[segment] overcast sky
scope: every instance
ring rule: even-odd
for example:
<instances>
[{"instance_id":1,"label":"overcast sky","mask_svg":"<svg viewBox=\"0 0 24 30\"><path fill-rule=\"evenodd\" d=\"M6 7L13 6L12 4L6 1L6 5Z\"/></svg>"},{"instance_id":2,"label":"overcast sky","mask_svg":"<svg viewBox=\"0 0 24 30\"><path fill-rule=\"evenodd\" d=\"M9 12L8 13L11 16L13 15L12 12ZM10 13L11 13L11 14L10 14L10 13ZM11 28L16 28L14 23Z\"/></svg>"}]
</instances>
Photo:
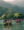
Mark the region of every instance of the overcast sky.
<instances>
[{"instance_id":1,"label":"overcast sky","mask_svg":"<svg viewBox=\"0 0 24 30\"><path fill-rule=\"evenodd\" d=\"M16 5L22 7L24 7L24 0L0 0L0 6L3 6L8 7L8 3L13 4L11 5Z\"/></svg>"}]
</instances>

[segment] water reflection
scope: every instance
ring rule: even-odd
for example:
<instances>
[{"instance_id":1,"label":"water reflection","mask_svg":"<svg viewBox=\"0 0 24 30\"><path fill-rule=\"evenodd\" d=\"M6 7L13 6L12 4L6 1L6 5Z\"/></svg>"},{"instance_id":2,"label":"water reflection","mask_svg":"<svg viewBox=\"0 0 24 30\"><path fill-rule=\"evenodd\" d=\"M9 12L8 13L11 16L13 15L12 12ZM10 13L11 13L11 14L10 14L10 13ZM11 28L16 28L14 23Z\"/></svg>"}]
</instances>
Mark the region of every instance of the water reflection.
<instances>
[{"instance_id":1,"label":"water reflection","mask_svg":"<svg viewBox=\"0 0 24 30\"><path fill-rule=\"evenodd\" d=\"M9 24L8 22L8 26L4 27L4 23L3 22L5 21L1 20L0 21L1 25L0 23L0 29L2 30L15 30L16 28L16 24L17 23L11 21L13 21L15 20L10 21L10 23L8 20ZM1 22L2 22L2 23L1 24ZM3 29L1 29L1 28L2 28ZM7 22L7 21L6 21L6 22Z\"/></svg>"},{"instance_id":2,"label":"water reflection","mask_svg":"<svg viewBox=\"0 0 24 30\"><path fill-rule=\"evenodd\" d=\"M6 28L4 26L3 20L0 20L0 22L1 24L0 24L0 30L24 30L24 21L21 21L21 24L20 23L18 24L18 23L17 24L15 20L13 20L10 22L10 20L8 21L9 23L8 23L8 26L6 26ZM10 23L11 23L11 24Z\"/></svg>"}]
</instances>

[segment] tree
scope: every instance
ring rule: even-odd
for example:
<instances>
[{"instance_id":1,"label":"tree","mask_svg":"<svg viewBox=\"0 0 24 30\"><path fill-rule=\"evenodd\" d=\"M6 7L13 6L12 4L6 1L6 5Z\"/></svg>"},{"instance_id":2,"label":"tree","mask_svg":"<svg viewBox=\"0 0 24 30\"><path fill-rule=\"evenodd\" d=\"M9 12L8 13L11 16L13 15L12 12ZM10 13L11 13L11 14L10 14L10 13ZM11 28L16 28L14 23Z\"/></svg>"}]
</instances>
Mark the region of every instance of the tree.
<instances>
[{"instance_id":1,"label":"tree","mask_svg":"<svg viewBox=\"0 0 24 30\"><path fill-rule=\"evenodd\" d=\"M22 14L18 14L21 16L22 16Z\"/></svg>"}]
</instances>

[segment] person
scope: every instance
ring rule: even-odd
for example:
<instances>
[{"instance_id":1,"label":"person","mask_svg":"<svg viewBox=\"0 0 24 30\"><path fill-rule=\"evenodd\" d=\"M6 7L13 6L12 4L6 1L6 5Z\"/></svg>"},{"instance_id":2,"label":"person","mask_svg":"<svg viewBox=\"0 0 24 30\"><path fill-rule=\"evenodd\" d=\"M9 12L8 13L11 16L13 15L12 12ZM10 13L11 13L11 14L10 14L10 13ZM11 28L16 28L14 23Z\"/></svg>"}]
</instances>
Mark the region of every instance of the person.
<instances>
[{"instance_id":1,"label":"person","mask_svg":"<svg viewBox=\"0 0 24 30\"><path fill-rule=\"evenodd\" d=\"M16 23L18 23L18 17L16 20Z\"/></svg>"},{"instance_id":2,"label":"person","mask_svg":"<svg viewBox=\"0 0 24 30\"><path fill-rule=\"evenodd\" d=\"M9 18L9 24L11 27L12 23L11 25L12 22L11 18L10 20Z\"/></svg>"},{"instance_id":3,"label":"person","mask_svg":"<svg viewBox=\"0 0 24 30\"><path fill-rule=\"evenodd\" d=\"M4 26L7 27L8 25L8 20L5 20L5 22Z\"/></svg>"}]
</instances>

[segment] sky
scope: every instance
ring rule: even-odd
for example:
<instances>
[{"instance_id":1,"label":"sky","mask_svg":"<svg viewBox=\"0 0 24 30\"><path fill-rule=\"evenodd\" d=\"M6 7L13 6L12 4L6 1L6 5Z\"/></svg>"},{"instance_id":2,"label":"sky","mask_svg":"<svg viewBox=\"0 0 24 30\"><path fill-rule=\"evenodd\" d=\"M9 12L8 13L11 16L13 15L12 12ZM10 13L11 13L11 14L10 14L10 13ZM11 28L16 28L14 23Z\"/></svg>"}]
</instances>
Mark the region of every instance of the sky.
<instances>
[{"instance_id":1,"label":"sky","mask_svg":"<svg viewBox=\"0 0 24 30\"><path fill-rule=\"evenodd\" d=\"M0 6L2 6L7 7L8 5L9 4L16 5L20 7L24 7L24 0L0 0Z\"/></svg>"},{"instance_id":2,"label":"sky","mask_svg":"<svg viewBox=\"0 0 24 30\"><path fill-rule=\"evenodd\" d=\"M10 8L14 6L15 7L15 6L24 7L24 0L0 0L0 6L5 7L5 8L9 8L10 7ZM20 10L17 10L17 12L21 12L21 11L24 12L24 8L20 8ZM18 8L16 7L18 9ZM21 10L22 9L22 10Z\"/></svg>"}]
</instances>

